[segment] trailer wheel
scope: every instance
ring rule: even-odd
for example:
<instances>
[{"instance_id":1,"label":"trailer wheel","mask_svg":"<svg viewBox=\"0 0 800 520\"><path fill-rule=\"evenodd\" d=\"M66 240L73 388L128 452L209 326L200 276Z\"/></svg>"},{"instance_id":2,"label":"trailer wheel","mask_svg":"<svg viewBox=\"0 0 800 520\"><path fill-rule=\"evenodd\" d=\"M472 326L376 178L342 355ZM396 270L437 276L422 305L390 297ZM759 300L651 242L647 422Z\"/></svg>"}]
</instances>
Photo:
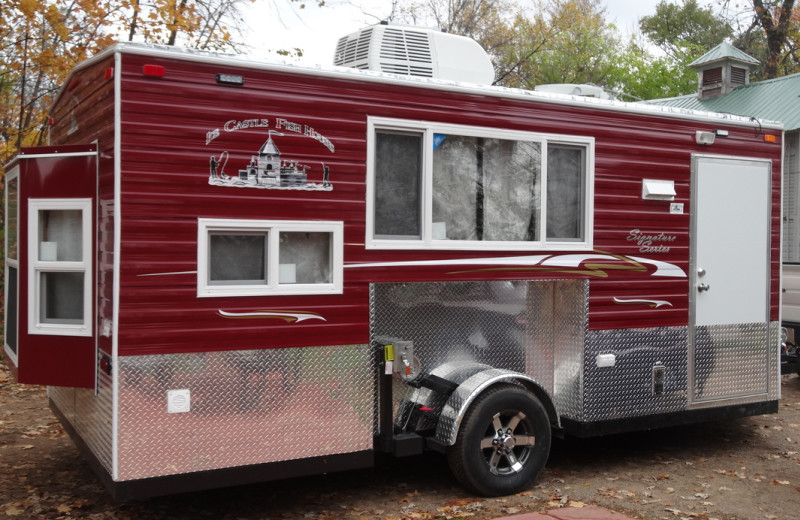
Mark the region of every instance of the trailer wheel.
<instances>
[{"instance_id":1,"label":"trailer wheel","mask_svg":"<svg viewBox=\"0 0 800 520\"><path fill-rule=\"evenodd\" d=\"M456 479L464 486L473 491L486 496L497 496L514 494L529 488L545 465L549 454L551 439L551 430L547 414L541 402L532 394L519 386L505 384L490 388L478 397L465 414L456 442L447 452L449 466Z\"/></svg>"}]
</instances>

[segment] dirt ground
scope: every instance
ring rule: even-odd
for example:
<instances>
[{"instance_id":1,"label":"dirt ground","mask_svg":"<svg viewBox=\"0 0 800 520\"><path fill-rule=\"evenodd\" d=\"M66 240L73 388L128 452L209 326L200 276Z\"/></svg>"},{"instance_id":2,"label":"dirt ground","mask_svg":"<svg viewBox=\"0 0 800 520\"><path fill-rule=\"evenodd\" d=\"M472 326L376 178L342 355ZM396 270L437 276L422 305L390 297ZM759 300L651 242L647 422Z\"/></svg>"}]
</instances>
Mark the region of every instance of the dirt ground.
<instances>
[{"instance_id":1,"label":"dirt ground","mask_svg":"<svg viewBox=\"0 0 800 520\"><path fill-rule=\"evenodd\" d=\"M462 518L480 520L559 507L577 507L594 504L641 519L685 519L752 520L800 518L800 377L793 375L782 376L782 398L779 414L593 439L555 440L548 465L538 483L529 491L499 499L483 499L471 496L454 484L442 455L432 454L407 459L383 460L373 469L115 504L49 411L44 388L13 384L4 366L0 370L0 518L29 519L180 519L425 520Z\"/></svg>"}]
</instances>

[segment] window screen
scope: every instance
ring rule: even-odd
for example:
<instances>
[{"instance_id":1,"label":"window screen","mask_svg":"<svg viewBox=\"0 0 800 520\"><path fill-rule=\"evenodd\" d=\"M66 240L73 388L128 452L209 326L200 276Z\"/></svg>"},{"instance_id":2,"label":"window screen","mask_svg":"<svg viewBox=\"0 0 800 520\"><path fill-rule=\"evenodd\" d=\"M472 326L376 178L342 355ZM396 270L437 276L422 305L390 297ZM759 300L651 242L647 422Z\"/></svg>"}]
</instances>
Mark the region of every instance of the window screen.
<instances>
[{"instance_id":1,"label":"window screen","mask_svg":"<svg viewBox=\"0 0 800 520\"><path fill-rule=\"evenodd\" d=\"M550 145L548 149L547 170L548 174L547 193L547 239L576 240L581 240L585 237L583 232L585 155L585 149L581 147Z\"/></svg>"},{"instance_id":2,"label":"window screen","mask_svg":"<svg viewBox=\"0 0 800 520\"><path fill-rule=\"evenodd\" d=\"M421 238L421 179L422 157L422 134L378 132L376 136L375 151L375 174L377 189L375 193L374 218L376 235L397 238L407 237L414 238Z\"/></svg>"},{"instance_id":3,"label":"window screen","mask_svg":"<svg viewBox=\"0 0 800 520\"><path fill-rule=\"evenodd\" d=\"M281 232L279 246L280 278L279 283L318 284L332 282L331 261L331 234L318 232Z\"/></svg>"},{"instance_id":4,"label":"window screen","mask_svg":"<svg viewBox=\"0 0 800 520\"><path fill-rule=\"evenodd\" d=\"M4 336L6 344L15 357L17 353L18 307L18 288L17 267L7 266L7 280L5 306L6 316L6 327Z\"/></svg>"},{"instance_id":5,"label":"window screen","mask_svg":"<svg viewBox=\"0 0 800 520\"><path fill-rule=\"evenodd\" d=\"M16 177L7 181L6 190L7 203L6 214L6 224L5 228L6 232L7 247L6 258L13 260L18 260L18 180Z\"/></svg>"},{"instance_id":6,"label":"window screen","mask_svg":"<svg viewBox=\"0 0 800 520\"><path fill-rule=\"evenodd\" d=\"M84 297L83 290L85 273L79 272L41 272L39 286L40 290L39 321L45 324L82 324L84 319L83 313L84 307Z\"/></svg>"},{"instance_id":7,"label":"window screen","mask_svg":"<svg viewBox=\"0 0 800 520\"><path fill-rule=\"evenodd\" d=\"M492 241L537 241L537 221L539 217L540 163L540 143L468 136L437 134L433 156L433 207L434 239Z\"/></svg>"},{"instance_id":8,"label":"window screen","mask_svg":"<svg viewBox=\"0 0 800 520\"><path fill-rule=\"evenodd\" d=\"M267 256L266 252L267 244L267 233L249 234L230 234L215 232L209 235L209 283L266 283Z\"/></svg>"}]
</instances>

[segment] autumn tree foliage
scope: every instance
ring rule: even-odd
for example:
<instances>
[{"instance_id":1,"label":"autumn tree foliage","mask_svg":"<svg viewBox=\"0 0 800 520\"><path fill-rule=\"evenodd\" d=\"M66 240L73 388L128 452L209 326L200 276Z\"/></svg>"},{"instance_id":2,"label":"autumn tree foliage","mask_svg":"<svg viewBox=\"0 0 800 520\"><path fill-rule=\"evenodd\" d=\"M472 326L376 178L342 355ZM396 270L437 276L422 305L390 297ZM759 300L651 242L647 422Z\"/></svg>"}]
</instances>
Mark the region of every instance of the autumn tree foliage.
<instances>
[{"instance_id":1,"label":"autumn tree foliage","mask_svg":"<svg viewBox=\"0 0 800 520\"><path fill-rule=\"evenodd\" d=\"M498 79L505 85L531 89L540 84L559 83L586 83L605 85L610 83L620 56L621 41L615 27L607 23L605 8L600 0L551 0L537 3L533 10L520 10L513 21L512 32L516 37L505 48L498 63Z\"/></svg>"},{"instance_id":2,"label":"autumn tree foliage","mask_svg":"<svg viewBox=\"0 0 800 520\"><path fill-rule=\"evenodd\" d=\"M491 55L496 71L496 84L507 86L530 88L540 83L599 82L607 75L609 61L616 57L619 41L614 28L606 23L604 10L601 0L534 0L530 2L517 2L513 0L416 0L396 4L392 14L393 21L438 27L446 32L467 36L476 40Z\"/></svg>"},{"instance_id":3,"label":"autumn tree foliage","mask_svg":"<svg viewBox=\"0 0 800 520\"><path fill-rule=\"evenodd\" d=\"M625 39L609 20L602 0L405 0L394 0L389 20L438 27L446 31L474 38L489 52L496 70L496 84L526 88L547 83L594 83L628 99L648 99L688 94L696 90L696 73L688 67L689 63L724 40L728 40L764 63L760 78L780 76L800 70L800 12L795 6L796 0L703 1L697 0L662 0L657 4L655 13L640 20L640 32Z\"/></svg>"},{"instance_id":4,"label":"autumn tree foliage","mask_svg":"<svg viewBox=\"0 0 800 520\"><path fill-rule=\"evenodd\" d=\"M241 24L244 16L243 11L244 6L256 0L118 0L121 8L117 25L122 28L127 41L141 41L172 46L177 45L196 49L211 50L238 51L242 45L243 28Z\"/></svg>"},{"instance_id":5,"label":"autumn tree foliage","mask_svg":"<svg viewBox=\"0 0 800 520\"><path fill-rule=\"evenodd\" d=\"M72 66L111 42L114 38L106 31L108 11L91 0L43 2L35 0L4 0L0 14L0 50L4 67L0 75L0 117L2 118L0 160L5 160L20 146L44 144L46 137L45 132L47 115L45 110Z\"/></svg>"},{"instance_id":6,"label":"autumn tree foliage","mask_svg":"<svg viewBox=\"0 0 800 520\"><path fill-rule=\"evenodd\" d=\"M0 5L0 57L4 65L0 75L0 163L4 162L20 147L47 144L47 111L69 72L73 67L118 39L168 45L180 45L199 49L236 51L241 43L241 8L252 0L109 0L105 2L94 0L4 0Z\"/></svg>"},{"instance_id":7,"label":"autumn tree foliage","mask_svg":"<svg viewBox=\"0 0 800 520\"><path fill-rule=\"evenodd\" d=\"M656 5L656 12L652 15L642 17L639 21L639 27L643 35L669 57L677 61L691 61L732 36L733 31L728 22L714 12L710 7L700 5L697 0L685 0L681 3L670 2L663 0Z\"/></svg>"},{"instance_id":8,"label":"autumn tree foliage","mask_svg":"<svg viewBox=\"0 0 800 520\"><path fill-rule=\"evenodd\" d=\"M794 0L778 0L774 1L758 0L750 0L751 10L740 12L738 4L731 5L730 1L724 0L723 5L729 17L738 22L739 30L736 43L745 50L763 62L763 78L768 79L800 71L800 53L798 49L800 42L800 13Z\"/></svg>"}]
</instances>

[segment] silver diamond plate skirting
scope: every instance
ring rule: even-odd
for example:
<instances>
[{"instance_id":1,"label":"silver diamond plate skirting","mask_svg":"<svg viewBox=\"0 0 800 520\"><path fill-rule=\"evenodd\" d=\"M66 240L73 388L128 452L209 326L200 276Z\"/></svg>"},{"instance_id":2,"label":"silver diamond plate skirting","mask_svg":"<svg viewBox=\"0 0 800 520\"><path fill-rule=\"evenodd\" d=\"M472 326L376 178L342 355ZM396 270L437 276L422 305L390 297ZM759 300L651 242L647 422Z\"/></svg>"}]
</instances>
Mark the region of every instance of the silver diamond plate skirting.
<instances>
[{"instance_id":1,"label":"silver diamond plate skirting","mask_svg":"<svg viewBox=\"0 0 800 520\"><path fill-rule=\"evenodd\" d=\"M779 398L778 361L777 351L779 324L773 323L769 325L760 324L722 325L697 328L695 334L694 364L694 382L693 389L694 401L700 403L705 401L732 400L743 402L763 400L765 395L772 399Z\"/></svg>"},{"instance_id":2,"label":"silver diamond plate skirting","mask_svg":"<svg viewBox=\"0 0 800 520\"><path fill-rule=\"evenodd\" d=\"M584 365L585 375L584 414L573 419L589 422L626 418L685 410L688 403L687 378L687 328L666 328L598 331L591 331L587 338L586 353ZM653 387L653 366L663 366L665 375L663 393L655 394ZM615 366L597 367L597 356L610 353L616 357Z\"/></svg>"},{"instance_id":3,"label":"silver diamond plate skirting","mask_svg":"<svg viewBox=\"0 0 800 520\"><path fill-rule=\"evenodd\" d=\"M113 474L113 463L112 440L113 436L112 421L112 408L113 398L111 377L101 370L98 376L98 387L97 392L91 389L55 387L48 387L48 397L70 424L109 474Z\"/></svg>"},{"instance_id":4,"label":"silver diamond plate skirting","mask_svg":"<svg viewBox=\"0 0 800 520\"><path fill-rule=\"evenodd\" d=\"M120 357L118 452L119 481L368 450L372 449L374 425L374 365L368 345Z\"/></svg>"},{"instance_id":5,"label":"silver diamond plate skirting","mask_svg":"<svg viewBox=\"0 0 800 520\"><path fill-rule=\"evenodd\" d=\"M593 331L588 334L584 367L585 375L584 414L574 419L588 422L609 420L680 411L692 408L710 407L776 400L779 396L777 341L778 323L766 324L721 325L694 328L694 338L690 338L690 329L684 327L609 331ZM597 367L597 355L614 353L617 363L612 367ZM654 367L663 367L663 388L659 394L654 389Z\"/></svg>"}]
</instances>

